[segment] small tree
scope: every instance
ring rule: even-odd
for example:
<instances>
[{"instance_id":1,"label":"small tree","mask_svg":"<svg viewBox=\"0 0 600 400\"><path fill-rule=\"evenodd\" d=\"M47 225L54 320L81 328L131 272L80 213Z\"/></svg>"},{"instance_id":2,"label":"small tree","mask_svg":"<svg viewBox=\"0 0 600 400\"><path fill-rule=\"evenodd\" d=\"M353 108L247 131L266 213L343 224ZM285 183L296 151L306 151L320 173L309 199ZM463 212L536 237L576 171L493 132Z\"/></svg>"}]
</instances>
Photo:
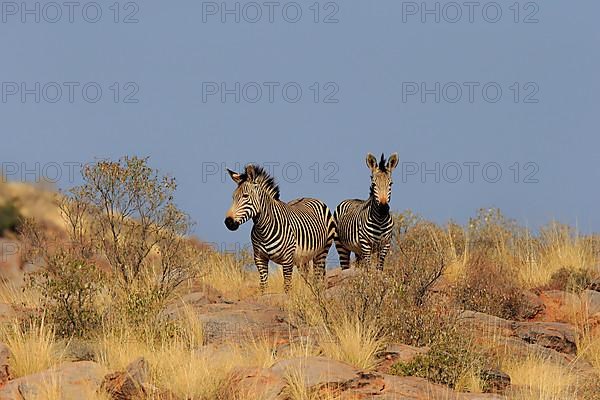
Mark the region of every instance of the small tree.
<instances>
[{"instance_id":1,"label":"small tree","mask_svg":"<svg viewBox=\"0 0 600 400\"><path fill-rule=\"evenodd\" d=\"M184 238L191 228L190 218L175 206L173 196L176 186L174 178L161 176L147 165L147 158L125 157L117 161L102 161L85 166L82 171L84 184L71 190L69 194L72 204L87 204L86 212L91 218L91 232L100 252L107 260L121 285L126 287L139 280L154 277L157 291L161 298L166 298L193 273L194 260L191 253L193 249Z\"/></svg>"},{"instance_id":2,"label":"small tree","mask_svg":"<svg viewBox=\"0 0 600 400\"><path fill-rule=\"evenodd\" d=\"M121 311L125 311L130 322L139 322L155 316L177 288L197 271L200 260L197 247L185 237L191 226L190 218L175 206L173 199L176 184L173 178L162 176L147 165L147 158L125 157L117 161L101 161L85 166L82 170L83 184L58 197L58 204L67 227L66 237L57 237L49 244L44 231L29 223L23 233L32 250L29 254L43 261L47 268L35 278L50 305L60 307L61 321L70 321L71 326L77 325L70 317L89 311L96 302L95 295L103 288L109 291ZM100 264L111 277L111 285L101 279Z\"/></svg>"}]
</instances>

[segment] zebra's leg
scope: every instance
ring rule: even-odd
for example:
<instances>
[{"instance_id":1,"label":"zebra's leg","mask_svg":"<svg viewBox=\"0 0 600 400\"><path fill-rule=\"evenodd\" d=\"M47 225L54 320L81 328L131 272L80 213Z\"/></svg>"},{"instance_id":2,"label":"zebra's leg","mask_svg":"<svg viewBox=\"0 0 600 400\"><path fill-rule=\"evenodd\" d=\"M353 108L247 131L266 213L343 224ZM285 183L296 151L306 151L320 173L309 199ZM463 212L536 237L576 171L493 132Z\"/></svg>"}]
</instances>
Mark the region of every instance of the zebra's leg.
<instances>
[{"instance_id":1,"label":"zebra's leg","mask_svg":"<svg viewBox=\"0 0 600 400\"><path fill-rule=\"evenodd\" d=\"M313 273L316 280L319 284L324 283L326 274L326 261L328 253L328 248L322 251L319 255L317 255L313 261Z\"/></svg>"},{"instance_id":2,"label":"zebra's leg","mask_svg":"<svg viewBox=\"0 0 600 400\"><path fill-rule=\"evenodd\" d=\"M289 292L291 288L291 282L293 273L293 269L294 265L292 261L288 261L290 262L286 262L282 263L282 267L284 280L284 289L285 293L289 293ZM300 269L301 267L302 266L297 267Z\"/></svg>"},{"instance_id":3,"label":"zebra's leg","mask_svg":"<svg viewBox=\"0 0 600 400\"><path fill-rule=\"evenodd\" d=\"M363 265L364 260L361 254L355 253L355 263L357 267L359 267Z\"/></svg>"},{"instance_id":4,"label":"zebra's leg","mask_svg":"<svg viewBox=\"0 0 600 400\"><path fill-rule=\"evenodd\" d=\"M364 265L367 269L371 266L372 260L372 251L371 247L367 246L362 246L361 249L361 253L360 260L361 266Z\"/></svg>"},{"instance_id":5,"label":"zebra's leg","mask_svg":"<svg viewBox=\"0 0 600 400\"><path fill-rule=\"evenodd\" d=\"M268 275L268 259L263 256L259 255L255 255L255 262L260 278L260 288L261 294L264 294L267 287Z\"/></svg>"},{"instance_id":6,"label":"zebra's leg","mask_svg":"<svg viewBox=\"0 0 600 400\"><path fill-rule=\"evenodd\" d=\"M384 267L384 263L387 253L388 252L390 247L390 243L385 243L387 244L383 245L379 253L378 264L377 268L382 271Z\"/></svg>"},{"instance_id":7,"label":"zebra's leg","mask_svg":"<svg viewBox=\"0 0 600 400\"><path fill-rule=\"evenodd\" d=\"M344 270L349 268L350 266L350 251L341 244L337 242L336 241L335 245L339 256L341 269Z\"/></svg>"}]
</instances>

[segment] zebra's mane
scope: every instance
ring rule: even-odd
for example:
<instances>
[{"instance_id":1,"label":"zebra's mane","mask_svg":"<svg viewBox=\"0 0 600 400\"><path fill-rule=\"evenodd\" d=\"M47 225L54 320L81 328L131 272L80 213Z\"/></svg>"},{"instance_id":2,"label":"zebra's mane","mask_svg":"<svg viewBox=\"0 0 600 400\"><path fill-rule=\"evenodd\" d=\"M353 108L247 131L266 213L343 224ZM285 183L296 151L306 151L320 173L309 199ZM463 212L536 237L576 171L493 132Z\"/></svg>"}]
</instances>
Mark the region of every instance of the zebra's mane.
<instances>
[{"instance_id":1,"label":"zebra's mane","mask_svg":"<svg viewBox=\"0 0 600 400\"><path fill-rule=\"evenodd\" d=\"M386 165L386 161L383 153L382 153L380 161L378 167L381 172L386 172L387 170Z\"/></svg>"},{"instance_id":2,"label":"zebra's mane","mask_svg":"<svg viewBox=\"0 0 600 400\"><path fill-rule=\"evenodd\" d=\"M254 174L252 182L258 185L271 195L274 199L279 200L280 195L280 191L279 187L275 181L274 177L270 176L267 171L258 165L252 165L254 172ZM247 173L243 173L242 176L243 181L247 181L248 177Z\"/></svg>"}]
</instances>

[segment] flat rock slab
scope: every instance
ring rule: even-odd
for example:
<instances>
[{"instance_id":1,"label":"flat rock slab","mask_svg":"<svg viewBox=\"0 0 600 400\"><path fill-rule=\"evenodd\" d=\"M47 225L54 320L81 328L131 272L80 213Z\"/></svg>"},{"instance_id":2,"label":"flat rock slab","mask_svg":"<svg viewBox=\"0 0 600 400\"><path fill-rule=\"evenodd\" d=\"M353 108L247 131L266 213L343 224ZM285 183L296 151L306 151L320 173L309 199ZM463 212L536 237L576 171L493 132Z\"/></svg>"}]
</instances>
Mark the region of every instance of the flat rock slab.
<instances>
[{"instance_id":1,"label":"flat rock slab","mask_svg":"<svg viewBox=\"0 0 600 400\"><path fill-rule=\"evenodd\" d=\"M349 365L344 363L323 357L299 357L280 361L273 365L270 370L274 373L284 377L288 374L296 374L303 377L306 386L310 388L328 384L339 384L354 379L358 375L360 371Z\"/></svg>"},{"instance_id":2,"label":"flat rock slab","mask_svg":"<svg viewBox=\"0 0 600 400\"><path fill-rule=\"evenodd\" d=\"M520 323L516 323L514 332L516 336L528 343L538 344L545 347L561 352L569 354L575 354L577 349L576 344L577 332L575 327L569 324L556 322L524 322Z\"/></svg>"},{"instance_id":3,"label":"flat rock slab","mask_svg":"<svg viewBox=\"0 0 600 400\"><path fill-rule=\"evenodd\" d=\"M285 314L280 308L263 304L246 303L242 302L233 304L211 304L201 307L198 311L198 318L203 323L206 339L208 343L220 342L230 339L235 339L240 340L267 336L288 337L292 328L285 318Z\"/></svg>"},{"instance_id":4,"label":"flat rock slab","mask_svg":"<svg viewBox=\"0 0 600 400\"><path fill-rule=\"evenodd\" d=\"M593 290L584 290L581 294L581 299L586 306L588 314L591 315L595 314L600 313L600 292Z\"/></svg>"},{"instance_id":5,"label":"flat rock slab","mask_svg":"<svg viewBox=\"0 0 600 400\"><path fill-rule=\"evenodd\" d=\"M426 347L418 347L397 343L393 343L386 346L386 349L378 354L379 361L376 368L377 372L388 373L393 365L398 362L407 363L413 360L418 355L426 353L429 349Z\"/></svg>"},{"instance_id":6,"label":"flat rock slab","mask_svg":"<svg viewBox=\"0 0 600 400\"><path fill-rule=\"evenodd\" d=\"M390 375L383 375L385 386L384 390L379 394L367 398L379 400L447 400L486 400L505 399L505 397L495 394L475 394L455 392L445 386L433 383L423 378L413 377L402 377Z\"/></svg>"},{"instance_id":7,"label":"flat rock slab","mask_svg":"<svg viewBox=\"0 0 600 400\"><path fill-rule=\"evenodd\" d=\"M89 361L63 363L51 369L35 374L23 377L10 381L0 389L0 400L35 400L50 397L57 389L60 400L79 400L89 398L91 394L97 391L107 371L102 365Z\"/></svg>"},{"instance_id":8,"label":"flat rock slab","mask_svg":"<svg viewBox=\"0 0 600 400\"><path fill-rule=\"evenodd\" d=\"M328 394L340 400L361 400L365 399L384 400L397 400L401 399L414 400L491 400L504 399L504 397L494 394L472 394L455 392L445 386L433 383L423 378L398 376L360 371L348 364L322 357L309 357L284 360L277 363L269 369L240 369L233 374L232 381L236 396L247 399L278 400L285 400L289 398L286 387L290 376L301 379L308 391L318 398L328 398Z\"/></svg>"}]
</instances>

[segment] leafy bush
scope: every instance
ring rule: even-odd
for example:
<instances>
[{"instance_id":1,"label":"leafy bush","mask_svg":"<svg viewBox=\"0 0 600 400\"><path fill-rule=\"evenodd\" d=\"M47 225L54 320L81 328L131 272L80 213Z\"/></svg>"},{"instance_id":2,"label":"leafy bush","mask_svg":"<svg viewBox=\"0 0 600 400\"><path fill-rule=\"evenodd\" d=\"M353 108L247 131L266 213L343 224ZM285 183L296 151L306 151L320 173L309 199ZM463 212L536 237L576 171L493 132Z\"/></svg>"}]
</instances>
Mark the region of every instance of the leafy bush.
<instances>
[{"instance_id":1,"label":"leafy bush","mask_svg":"<svg viewBox=\"0 0 600 400\"><path fill-rule=\"evenodd\" d=\"M455 298L461 308L485 313L508 319L514 319L521 315L525 305L524 295L517 281L516 275L510 267L494 260L484 251L480 251L471 256L466 265L463 278L458 281L455 290Z\"/></svg>"},{"instance_id":2,"label":"leafy bush","mask_svg":"<svg viewBox=\"0 0 600 400\"><path fill-rule=\"evenodd\" d=\"M103 286L103 276L94 264L84 260L75 258L67 253L60 251L48 258L48 265L39 273L31 276L31 284L39 289L44 300L43 306L48 320L52 322L58 335L63 336L85 336L94 331L99 327L102 317L98 302L99 293Z\"/></svg>"},{"instance_id":3,"label":"leafy bush","mask_svg":"<svg viewBox=\"0 0 600 400\"><path fill-rule=\"evenodd\" d=\"M569 291L578 293L590 287L595 279L593 272L588 269L583 268L575 270L563 267L557 271L552 275L548 284L548 288L551 289Z\"/></svg>"},{"instance_id":4,"label":"leafy bush","mask_svg":"<svg viewBox=\"0 0 600 400\"><path fill-rule=\"evenodd\" d=\"M1 205L0 206L0 236L3 236L4 232L7 231L17 232L21 219L22 218L16 205L13 201L8 201Z\"/></svg>"},{"instance_id":5,"label":"leafy bush","mask_svg":"<svg viewBox=\"0 0 600 400\"><path fill-rule=\"evenodd\" d=\"M389 259L388 268L394 279L400 280L405 296L410 297L415 306L425 304L435 285L442 276L446 266L445 251L441 242L441 229L433 223L419 221L407 226L397 226Z\"/></svg>"},{"instance_id":6,"label":"leafy bush","mask_svg":"<svg viewBox=\"0 0 600 400\"><path fill-rule=\"evenodd\" d=\"M82 169L83 183L57 199L59 208L67 226L67 234L48 237L47 232L29 220L23 231L23 240L28 246L28 257L43 262L48 267L35 283L42 288L45 301L52 310L50 318L60 333L86 334L97 325L99 315L93 309L101 292L105 292L110 300L107 316L113 320L142 325L157 318L166 302L173 297L176 290L199 270L199 247L185 237L192 225L188 217L174 205L173 195L176 187L174 179L160 175L148 166L146 158L126 157L118 161L102 161L87 165ZM99 274L97 263L101 263L106 274Z\"/></svg>"},{"instance_id":7,"label":"leafy bush","mask_svg":"<svg viewBox=\"0 0 600 400\"><path fill-rule=\"evenodd\" d=\"M470 372L478 373L482 371L484 364L484 360L483 356L480 352L476 351L469 336L462 331L455 329L451 329L441 333L431 345L429 349L426 353L417 355L414 359L407 363L399 362L393 365L391 369L392 374L403 376L414 376L426 378L434 382L447 385L453 388L460 379L466 374Z\"/></svg>"}]
</instances>

